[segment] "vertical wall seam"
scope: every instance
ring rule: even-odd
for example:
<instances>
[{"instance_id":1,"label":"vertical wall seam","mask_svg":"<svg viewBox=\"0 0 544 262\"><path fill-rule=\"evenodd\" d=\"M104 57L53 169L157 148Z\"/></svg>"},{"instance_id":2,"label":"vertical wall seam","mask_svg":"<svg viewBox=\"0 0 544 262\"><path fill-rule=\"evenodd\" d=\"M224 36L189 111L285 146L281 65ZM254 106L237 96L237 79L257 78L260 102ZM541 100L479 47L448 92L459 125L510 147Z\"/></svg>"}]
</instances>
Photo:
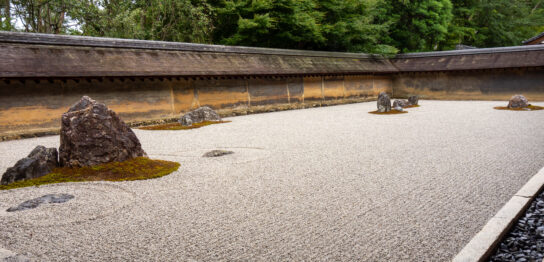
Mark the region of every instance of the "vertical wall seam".
<instances>
[{"instance_id":1,"label":"vertical wall seam","mask_svg":"<svg viewBox=\"0 0 544 262\"><path fill-rule=\"evenodd\" d=\"M169 81L170 91L170 98L172 113L172 114L174 117L177 113L175 109L175 99L173 87L173 81L171 80L166 80Z\"/></svg>"},{"instance_id":2,"label":"vertical wall seam","mask_svg":"<svg viewBox=\"0 0 544 262\"><path fill-rule=\"evenodd\" d=\"M347 77L343 76L342 77L342 96L344 100L346 98L345 87L345 78Z\"/></svg>"},{"instance_id":3,"label":"vertical wall seam","mask_svg":"<svg viewBox=\"0 0 544 262\"><path fill-rule=\"evenodd\" d=\"M286 86L287 92L288 104L292 103L290 101L290 95L289 86L289 82L287 78L286 81Z\"/></svg>"},{"instance_id":4,"label":"vertical wall seam","mask_svg":"<svg viewBox=\"0 0 544 262\"><path fill-rule=\"evenodd\" d=\"M251 98L249 90L249 79L245 79L246 90L247 94L248 102L248 108L251 107Z\"/></svg>"},{"instance_id":5,"label":"vertical wall seam","mask_svg":"<svg viewBox=\"0 0 544 262\"><path fill-rule=\"evenodd\" d=\"M305 85L304 76L301 77L302 83L302 104L306 103L304 102L305 94Z\"/></svg>"},{"instance_id":6,"label":"vertical wall seam","mask_svg":"<svg viewBox=\"0 0 544 262\"><path fill-rule=\"evenodd\" d=\"M324 76L321 76L321 97L323 102L325 100L324 91Z\"/></svg>"}]
</instances>

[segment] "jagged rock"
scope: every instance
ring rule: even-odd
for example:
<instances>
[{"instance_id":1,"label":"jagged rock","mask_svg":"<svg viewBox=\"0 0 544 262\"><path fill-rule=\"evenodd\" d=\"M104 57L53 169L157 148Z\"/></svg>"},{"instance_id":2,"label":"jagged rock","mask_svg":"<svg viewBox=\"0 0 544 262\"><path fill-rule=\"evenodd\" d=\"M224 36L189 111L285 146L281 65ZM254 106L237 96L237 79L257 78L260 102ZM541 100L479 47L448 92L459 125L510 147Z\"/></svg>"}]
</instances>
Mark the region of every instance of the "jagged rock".
<instances>
[{"instance_id":1,"label":"jagged rock","mask_svg":"<svg viewBox=\"0 0 544 262\"><path fill-rule=\"evenodd\" d=\"M24 202L15 207L11 207L5 211L10 212L21 211L35 208L42 204L51 203L63 203L68 201L74 198L74 196L69 194L49 194L41 197L35 198Z\"/></svg>"},{"instance_id":2,"label":"jagged rock","mask_svg":"<svg viewBox=\"0 0 544 262\"><path fill-rule=\"evenodd\" d=\"M91 166L116 161L124 161L136 157L147 156L141 147L139 140L130 128L118 117L116 113L109 109L103 104L96 101L84 95L81 100L72 106L67 112L62 115L62 120L60 136L59 161L61 166L77 167L84 166Z\"/></svg>"},{"instance_id":3,"label":"jagged rock","mask_svg":"<svg viewBox=\"0 0 544 262\"><path fill-rule=\"evenodd\" d=\"M189 112L185 114L180 118L178 122L182 125L185 126L190 126L194 124L194 123L198 123L206 121L221 121L221 118L214 110L207 106L205 106Z\"/></svg>"},{"instance_id":4,"label":"jagged rock","mask_svg":"<svg viewBox=\"0 0 544 262\"><path fill-rule=\"evenodd\" d=\"M389 97L386 92L381 92L378 97L378 98L377 102L378 112L387 112L391 111L391 102Z\"/></svg>"},{"instance_id":5,"label":"jagged rock","mask_svg":"<svg viewBox=\"0 0 544 262\"><path fill-rule=\"evenodd\" d=\"M56 167L58 166L58 153L56 148L46 148L40 145L34 148L28 156L16 162L15 166L8 168L2 177L0 184L5 185L17 181L40 177L49 173Z\"/></svg>"},{"instance_id":6,"label":"jagged rock","mask_svg":"<svg viewBox=\"0 0 544 262\"><path fill-rule=\"evenodd\" d=\"M397 108L398 107L403 108L409 105L410 105L408 101L406 100L395 100L393 103L393 108Z\"/></svg>"},{"instance_id":7,"label":"jagged rock","mask_svg":"<svg viewBox=\"0 0 544 262\"><path fill-rule=\"evenodd\" d=\"M397 106L393 108L393 110L400 111L402 112L403 110L403 108L399 106Z\"/></svg>"},{"instance_id":8,"label":"jagged rock","mask_svg":"<svg viewBox=\"0 0 544 262\"><path fill-rule=\"evenodd\" d=\"M410 105L418 105L419 98L420 97L416 95L414 96L410 96L408 99L409 106Z\"/></svg>"},{"instance_id":9,"label":"jagged rock","mask_svg":"<svg viewBox=\"0 0 544 262\"><path fill-rule=\"evenodd\" d=\"M509 101L508 108L525 108L529 106L528 100L522 95L515 95L511 97Z\"/></svg>"}]
</instances>

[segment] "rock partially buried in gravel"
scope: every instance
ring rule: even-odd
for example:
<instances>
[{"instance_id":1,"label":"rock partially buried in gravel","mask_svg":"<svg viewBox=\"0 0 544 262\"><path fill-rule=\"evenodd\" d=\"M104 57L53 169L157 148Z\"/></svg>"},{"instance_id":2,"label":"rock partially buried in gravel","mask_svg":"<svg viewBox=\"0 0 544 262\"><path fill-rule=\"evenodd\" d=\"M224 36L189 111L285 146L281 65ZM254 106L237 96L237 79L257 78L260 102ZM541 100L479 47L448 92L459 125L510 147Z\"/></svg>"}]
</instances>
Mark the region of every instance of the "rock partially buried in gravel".
<instances>
[{"instance_id":1,"label":"rock partially buried in gravel","mask_svg":"<svg viewBox=\"0 0 544 262\"><path fill-rule=\"evenodd\" d=\"M386 92L381 92L378 97L377 104L378 112L387 112L391 111L391 102L389 97Z\"/></svg>"},{"instance_id":2,"label":"rock partially buried in gravel","mask_svg":"<svg viewBox=\"0 0 544 262\"><path fill-rule=\"evenodd\" d=\"M53 169L58 166L58 153L56 148L46 148L40 145L33 149L28 156L16 162L15 166L8 168L6 172L3 175L0 184L6 185L16 181L25 180L40 177L52 172Z\"/></svg>"},{"instance_id":3,"label":"rock partially buried in gravel","mask_svg":"<svg viewBox=\"0 0 544 262\"><path fill-rule=\"evenodd\" d=\"M525 108L529 106L529 103L527 99L522 95L515 95L510 98L507 108Z\"/></svg>"},{"instance_id":4,"label":"rock partially buried in gravel","mask_svg":"<svg viewBox=\"0 0 544 262\"><path fill-rule=\"evenodd\" d=\"M178 122L182 125L185 126L190 126L194 124L194 123L198 123L206 121L221 121L221 117L211 108L207 106L205 106L189 112L185 114L180 118Z\"/></svg>"},{"instance_id":5,"label":"rock partially buried in gravel","mask_svg":"<svg viewBox=\"0 0 544 262\"><path fill-rule=\"evenodd\" d=\"M49 194L41 197L29 200L22 203L15 207L12 207L6 210L8 212L12 212L19 211L36 208L37 207L42 204L51 203L63 203L68 201L74 198L74 196L69 194Z\"/></svg>"},{"instance_id":6,"label":"rock partially buried in gravel","mask_svg":"<svg viewBox=\"0 0 544 262\"><path fill-rule=\"evenodd\" d=\"M234 153L233 151L223 150L213 150L204 154L203 157L218 157Z\"/></svg>"},{"instance_id":7,"label":"rock partially buried in gravel","mask_svg":"<svg viewBox=\"0 0 544 262\"><path fill-rule=\"evenodd\" d=\"M408 99L409 106L410 105L418 105L419 98L420 97L416 95L414 96L410 96Z\"/></svg>"},{"instance_id":8,"label":"rock partially buried in gravel","mask_svg":"<svg viewBox=\"0 0 544 262\"><path fill-rule=\"evenodd\" d=\"M410 105L408 101L409 100L398 100L398 99L393 102L393 108L399 108L397 107L403 108L409 105Z\"/></svg>"},{"instance_id":9,"label":"rock partially buried in gravel","mask_svg":"<svg viewBox=\"0 0 544 262\"><path fill-rule=\"evenodd\" d=\"M72 106L67 112L62 115L62 122L60 134L60 139L59 158L61 166L75 167L90 166L116 161L121 162L136 157L147 156L141 147L139 140L130 128L118 117L116 113L109 109L103 104L96 101L84 95L81 100Z\"/></svg>"}]
</instances>

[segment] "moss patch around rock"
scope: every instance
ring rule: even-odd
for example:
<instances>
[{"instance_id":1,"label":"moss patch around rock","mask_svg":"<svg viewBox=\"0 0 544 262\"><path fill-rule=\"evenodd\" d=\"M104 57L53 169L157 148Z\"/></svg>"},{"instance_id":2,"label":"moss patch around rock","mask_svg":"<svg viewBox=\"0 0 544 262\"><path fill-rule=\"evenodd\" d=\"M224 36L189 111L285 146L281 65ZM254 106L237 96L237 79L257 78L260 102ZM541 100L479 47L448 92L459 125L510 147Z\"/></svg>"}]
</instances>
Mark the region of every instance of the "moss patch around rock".
<instances>
[{"instance_id":1,"label":"moss patch around rock","mask_svg":"<svg viewBox=\"0 0 544 262\"><path fill-rule=\"evenodd\" d=\"M401 114L408 113L408 111L400 111L396 110L392 110L388 112L383 112L373 111L369 112L370 114L387 115Z\"/></svg>"},{"instance_id":2,"label":"moss patch around rock","mask_svg":"<svg viewBox=\"0 0 544 262\"><path fill-rule=\"evenodd\" d=\"M216 124L232 122L230 121L205 121L200 123L196 123L190 126L184 126L177 122L158 125L140 127L139 129L148 130L185 130L198 128L209 125Z\"/></svg>"},{"instance_id":3,"label":"moss patch around rock","mask_svg":"<svg viewBox=\"0 0 544 262\"><path fill-rule=\"evenodd\" d=\"M544 107L532 105L530 105L526 108L509 108L505 106L502 106L494 107L494 109L501 110L521 111L530 111L543 110L544 108Z\"/></svg>"},{"instance_id":4,"label":"moss patch around rock","mask_svg":"<svg viewBox=\"0 0 544 262\"><path fill-rule=\"evenodd\" d=\"M0 185L0 190L4 190L24 187L66 182L102 181L120 181L141 180L161 177L169 174L175 171L179 168L180 164L175 162L160 160L154 160L143 157L139 157L121 162L113 162L95 166L74 168L65 167L53 169L53 172L41 177L33 179L19 181L6 185Z\"/></svg>"}]
</instances>

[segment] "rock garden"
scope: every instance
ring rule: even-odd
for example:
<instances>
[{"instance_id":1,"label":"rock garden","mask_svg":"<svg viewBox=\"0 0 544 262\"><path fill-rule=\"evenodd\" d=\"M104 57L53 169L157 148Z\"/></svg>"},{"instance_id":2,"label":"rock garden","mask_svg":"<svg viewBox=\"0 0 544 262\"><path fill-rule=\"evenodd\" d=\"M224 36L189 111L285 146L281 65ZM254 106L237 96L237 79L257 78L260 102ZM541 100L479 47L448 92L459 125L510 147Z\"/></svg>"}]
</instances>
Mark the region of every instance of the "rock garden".
<instances>
[{"instance_id":1,"label":"rock garden","mask_svg":"<svg viewBox=\"0 0 544 262\"><path fill-rule=\"evenodd\" d=\"M177 123L169 123L165 124L148 126L140 127L140 129L147 130L184 130L198 128L209 125L215 124L226 123L231 121L223 121L219 115L211 108L207 106L203 106L198 108L183 115L180 118Z\"/></svg>"},{"instance_id":2,"label":"rock garden","mask_svg":"<svg viewBox=\"0 0 544 262\"><path fill-rule=\"evenodd\" d=\"M393 102L393 105L391 105L391 100L387 93L381 92L378 97L377 104L377 110L368 113L374 114L387 115L398 114L402 114L409 113L403 109L409 108L418 107L419 96L409 96L408 100L402 99L398 99Z\"/></svg>"},{"instance_id":3,"label":"rock garden","mask_svg":"<svg viewBox=\"0 0 544 262\"><path fill-rule=\"evenodd\" d=\"M493 107L496 109L501 110L522 111L533 111L540 110L544 109L544 107L533 105L531 105L526 97L522 95L515 95L511 97L507 106L503 106Z\"/></svg>"},{"instance_id":4,"label":"rock garden","mask_svg":"<svg viewBox=\"0 0 544 262\"><path fill-rule=\"evenodd\" d=\"M60 144L59 150L42 146L38 146L32 150L28 156L16 162L15 166L8 168L1 178L0 185L0 190L63 182L97 181L99 180L116 181L136 180L154 178L170 174L178 169L180 163L160 160L153 160L148 158L134 132L111 110L105 105L85 96L81 100L72 106L61 118Z\"/></svg>"}]
</instances>

